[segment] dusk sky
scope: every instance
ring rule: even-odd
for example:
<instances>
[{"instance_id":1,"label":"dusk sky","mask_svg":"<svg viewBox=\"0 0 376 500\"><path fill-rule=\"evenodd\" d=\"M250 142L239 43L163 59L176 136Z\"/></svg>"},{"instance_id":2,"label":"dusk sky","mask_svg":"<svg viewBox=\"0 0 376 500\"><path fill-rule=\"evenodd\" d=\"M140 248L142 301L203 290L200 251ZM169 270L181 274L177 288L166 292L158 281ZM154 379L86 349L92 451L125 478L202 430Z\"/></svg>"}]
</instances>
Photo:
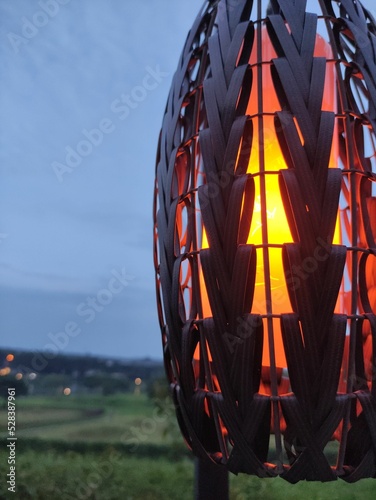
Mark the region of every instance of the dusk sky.
<instances>
[{"instance_id":1,"label":"dusk sky","mask_svg":"<svg viewBox=\"0 0 376 500\"><path fill-rule=\"evenodd\" d=\"M57 344L61 353L86 353L120 357L162 357L160 334L156 311L152 249L152 202L156 147L169 87L188 31L202 4L201 0L178 1L172 0L0 0L1 31L0 156L0 266L2 275L0 293L0 346L31 350L54 350Z\"/></svg>"},{"instance_id":2,"label":"dusk sky","mask_svg":"<svg viewBox=\"0 0 376 500\"><path fill-rule=\"evenodd\" d=\"M156 311L152 246L152 203L156 147L169 87L187 34L203 2L196 0L0 0L0 46L1 68L0 76L0 265L2 277L0 285L0 346L31 350L56 350L60 352L125 357L163 357ZM362 2L372 8L372 2Z\"/></svg>"}]
</instances>

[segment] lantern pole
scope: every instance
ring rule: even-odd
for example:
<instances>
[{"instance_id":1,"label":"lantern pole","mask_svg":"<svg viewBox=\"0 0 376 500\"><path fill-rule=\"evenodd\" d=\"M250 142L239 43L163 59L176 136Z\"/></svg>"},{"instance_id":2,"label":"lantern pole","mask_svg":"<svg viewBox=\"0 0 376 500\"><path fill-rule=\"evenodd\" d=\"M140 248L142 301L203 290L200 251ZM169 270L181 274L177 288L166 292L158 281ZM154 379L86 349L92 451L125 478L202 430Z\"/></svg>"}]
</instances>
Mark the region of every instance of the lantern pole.
<instances>
[{"instance_id":1,"label":"lantern pole","mask_svg":"<svg viewBox=\"0 0 376 500\"><path fill-rule=\"evenodd\" d=\"M229 482L227 470L223 467L216 465L208 460L204 460L196 457L195 462L195 500L229 500Z\"/></svg>"}]
</instances>

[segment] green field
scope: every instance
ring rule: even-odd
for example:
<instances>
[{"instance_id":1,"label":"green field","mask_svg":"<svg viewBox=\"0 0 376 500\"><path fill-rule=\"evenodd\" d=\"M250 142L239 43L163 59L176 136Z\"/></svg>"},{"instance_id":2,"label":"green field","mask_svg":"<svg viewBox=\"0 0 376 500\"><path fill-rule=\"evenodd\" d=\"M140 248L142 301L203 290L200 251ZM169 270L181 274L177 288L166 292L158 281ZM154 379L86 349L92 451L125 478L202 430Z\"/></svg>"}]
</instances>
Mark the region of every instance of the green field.
<instances>
[{"instance_id":1,"label":"green field","mask_svg":"<svg viewBox=\"0 0 376 500\"><path fill-rule=\"evenodd\" d=\"M96 397L92 396L43 398L31 397L19 398L17 402L17 463L16 474L17 493L7 492L6 475L8 471L5 433L0 434L2 445L0 451L0 499L67 500L77 499L94 500L191 500L193 496L193 463L183 444L167 402L165 411L157 411L152 402L143 395L126 394L119 396ZM242 475L231 477L231 500L261 499L266 500L302 500L369 500L376 498L376 481L364 480L350 486L342 481L327 484L301 483L292 486L281 479L265 480ZM0 411L0 430L6 430L6 411Z\"/></svg>"},{"instance_id":2,"label":"green field","mask_svg":"<svg viewBox=\"0 0 376 500\"><path fill-rule=\"evenodd\" d=\"M143 395L137 396L130 394L120 396L96 397L61 397L37 398L29 397L20 399L17 405L17 437L22 438L32 438L36 437L47 440L79 441L92 442L115 443L125 439L130 441L133 435L142 440L140 433L144 435L145 442L162 443L163 438L162 431L165 423L163 417L158 417L152 403ZM0 419L0 428L5 428L5 414Z\"/></svg>"}]
</instances>

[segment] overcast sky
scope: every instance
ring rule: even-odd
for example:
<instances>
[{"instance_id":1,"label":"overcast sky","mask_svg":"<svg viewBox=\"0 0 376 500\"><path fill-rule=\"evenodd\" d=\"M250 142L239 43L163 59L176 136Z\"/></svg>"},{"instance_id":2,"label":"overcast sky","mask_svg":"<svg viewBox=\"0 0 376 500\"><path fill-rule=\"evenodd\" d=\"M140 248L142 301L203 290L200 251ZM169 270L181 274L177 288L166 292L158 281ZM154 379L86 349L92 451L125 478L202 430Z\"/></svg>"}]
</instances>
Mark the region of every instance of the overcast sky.
<instances>
[{"instance_id":1,"label":"overcast sky","mask_svg":"<svg viewBox=\"0 0 376 500\"><path fill-rule=\"evenodd\" d=\"M0 265L2 277L0 291L0 346L38 350L53 349L49 344L59 344L61 352L101 354L112 356L161 358L161 344L156 312L152 250L152 203L155 155L159 131L171 79L187 33L203 1L149 0L0 0L0 57L1 61L0 124ZM70 335L57 335L67 328Z\"/></svg>"},{"instance_id":2,"label":"overcast sky","mask_svg":"<svg viewBox=\"0 0 376 500\"><path fill-rule=\"evenodd\" d=\"M0 346L39 350L60 348L60 352L98 354L121 357L146 357L161 358L161 344L156 312L152 252L152 202L155 154L158 136L170 83L188 31L203 0L0 0L0 61L0 267L2 278L0 288Z\"/></svg>"}]
</instances>

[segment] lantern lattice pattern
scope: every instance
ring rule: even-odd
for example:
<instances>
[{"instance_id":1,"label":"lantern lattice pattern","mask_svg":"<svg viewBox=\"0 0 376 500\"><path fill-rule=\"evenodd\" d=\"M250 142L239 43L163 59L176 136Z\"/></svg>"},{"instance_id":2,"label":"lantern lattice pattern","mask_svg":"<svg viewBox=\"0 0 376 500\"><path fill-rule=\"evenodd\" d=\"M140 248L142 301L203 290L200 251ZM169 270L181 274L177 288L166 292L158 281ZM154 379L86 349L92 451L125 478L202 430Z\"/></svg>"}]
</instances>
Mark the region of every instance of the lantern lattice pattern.
<instances>
[{"instance_id":1,"label":"lantern lattice pattern","mask_svg":"<svg viewBox=\"0 0 376 500\"><path fill-rule=\"evenodd\" d=\"M158 148L154 208L154 242L158 308L166 366L182 434L196 455L218 463L234 473L243 472L264 477L280 475L288 481L311 480L330 481L340 477L350 482L376 475L376 184L376 51L375 20L357 0L328 1L282 0L260 1L224 0L206 2L190 31L169 94Z\"/></svg>"}]
</instances>

